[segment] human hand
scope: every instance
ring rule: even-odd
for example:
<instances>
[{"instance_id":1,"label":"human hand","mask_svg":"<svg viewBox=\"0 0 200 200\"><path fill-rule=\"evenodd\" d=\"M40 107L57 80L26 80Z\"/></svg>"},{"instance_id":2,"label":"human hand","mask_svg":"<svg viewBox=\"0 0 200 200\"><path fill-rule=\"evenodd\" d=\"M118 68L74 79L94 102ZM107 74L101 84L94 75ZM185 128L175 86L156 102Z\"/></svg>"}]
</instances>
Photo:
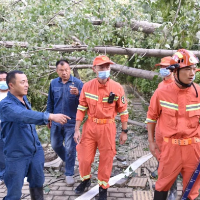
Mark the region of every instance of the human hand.
<instances>
[{"instance_id":1,"label":"human hand","mask_svg":"<svg viewBox=\"0 0 200 200\"><path fill-rule=\"evenodd\" d=\"M78 88L71 85L69 86L70 88L70 93L74 95L78 95L79 93L79 92Z\"/></svg>"},{"instance_id":2,"label":"human hand","mask_svg":"<svg viewBox=\"0 0 200 200\"><path fill-rule=\"evenodd\" d=\"M58 123L63 124L67 123L67 119L71 119L71 118L63 114L50 114L49 119L50 120L51 120Z\"/></svg>"},{"instance_id":3,"label":"human hand","mask_svg":"<svg viewBox=\"0 0 200 200\"><path fill-rule=\"evenodd\" d=\"M47 125L47 126L50 130L52 123L51 119Z\"/></svg>"},{"instance_id":4,"label":"human hand","mask_svg":"<svg viewBox=\"0 0 200 200\"><path fill-rule=\"evenodd\" d=\"M158 146L155 141L151 141L150 143L149 141L149 149L153 156L158 160L160 152L159 148L158 147Z\"/></svg>"},{"instance_id":5,"label":"human hand","mask_svg":"<svg viewBox=\"0 0 200 200\"><path fill-rule=\"evenodd\" d=\"M80 130L75 130L74 137L73 137L76 143L79 144L81 137Z\"/></svg>"},{"instance_id":6,"label":"human hand","mask_svg":"<svg viewBox=\"0 0 200 200\"><path fill-rule=\"evenodd\" d=\"M126 142L127 138L127 134L123 132L120 134L120 138L119 142L120 144L124 144Z\"/></svg>"}]
</instances>

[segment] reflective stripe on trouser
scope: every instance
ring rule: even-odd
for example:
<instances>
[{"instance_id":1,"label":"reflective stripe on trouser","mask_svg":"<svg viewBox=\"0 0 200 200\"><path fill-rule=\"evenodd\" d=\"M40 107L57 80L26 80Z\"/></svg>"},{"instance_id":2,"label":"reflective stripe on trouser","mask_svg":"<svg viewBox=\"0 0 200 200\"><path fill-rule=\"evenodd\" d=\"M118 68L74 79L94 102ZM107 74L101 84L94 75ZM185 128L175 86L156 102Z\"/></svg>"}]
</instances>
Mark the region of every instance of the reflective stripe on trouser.
<instances>
[{"instance_id":1,"label":"reflective stripe on trouser","mask_svg":"<svg viewBox=\"0 0 200 200\"><path fill-rule=\"evenodd\" d=\"M181 146L173 144L169 142L168 143L163 141L162 146L160 157L158 172L158 179L156 183L156 190L159 191L168 191L171 187L179 173L181 173L183 177L183 190L185 189L190 178L196 168L200 158L200 143L196 143L189 145L185 146ZM188 197L193 200L194 199L198 196L198 191L200 187L200 176L199 176L196 181Z\"/></svg>"},{"instance_id":2,"label":"reflective stripe on trouser","mask_svg":"<svg viewBox=\"0 0 200 200\"><path fill-rule=\"evenodd\" d=\"M82 177L80 177L81 179L81 181L83 181L91 178L91 175L90 174Z\"/></svg>"},{"instance_id":3,"label":"reflective stripe on trouser","mask_svg":"<svg viewBox=\"0 0 200 200\"><path fill-rule=\"evenodd\" d=\"M83 127L81 140L79 144L77 145L77 149L79 165L80 176L83 178L89 175L91 171L91 165L94 160L94 157L96 152L97 146L100 154L98 173L98 180L99 180L103 183L108 183L112 171L113 157L114 157L116 153L115 148L115 143L116 127L115 123L102 124L98 124L90 120L87 120ZM99 184L105 189L109 187L109 184Z\"/></svg>"}]
</instances>

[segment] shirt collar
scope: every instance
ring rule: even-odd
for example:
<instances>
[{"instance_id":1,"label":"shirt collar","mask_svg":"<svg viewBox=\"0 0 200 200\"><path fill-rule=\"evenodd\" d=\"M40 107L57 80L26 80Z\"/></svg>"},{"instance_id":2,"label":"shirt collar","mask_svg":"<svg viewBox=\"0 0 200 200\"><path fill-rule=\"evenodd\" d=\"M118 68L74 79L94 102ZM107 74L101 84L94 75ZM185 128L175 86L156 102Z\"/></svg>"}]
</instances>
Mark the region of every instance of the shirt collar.
<instances>
[{"instance_id":1,"label":"shirt collar","mask_svg":"<svg viewBox=\"0 0 200 200\"><path fill-rule=\"evenodd\" d=\"M66 82L73 82L73 78L74 78L70 73L70 77L68 81ZM62 78L61 80L60 76L58 82L62 82Z\"/></svg>"},{"instance_id":2,"label":"shirt collar","mask_svg":"<svg viewBox=\"0 0 200 200\"><path fill-rule=\"evenodd\" d=\"M24 105L19 99L8 91L7 96L12 99L18 103L20 103ZM25 98L23 97L24 102L27 104L27 102Z\"/></svg>"},{"instance_id":3,"label":"shirt collar","mask_svg":"<svg viewBox=\"0 0 200 200\"><path fill-rule=\"evenodd\" d=\"M174 80L173 82L172 85L173 83L173 88L178 92L186 92L191 89L191 86L186 88L182 88L184 89L178 87L175 82Z\"/></svg>"},{"instance_id":4,"label":"shirt collar","mask_svg":"<svg viewBox=\"0 0 200 200\"><path fill-rule=\"evenodd\" d=\"M108 78L107 82L104 84L99 83L98 79L96 77L96 82L99 88L107 87L110 81L110 78Z\"/></svg>"},{"instance_id":5,"label":"shirt collar","mask_svg":"<svg viewBox=\"0 0 200 200\"><path fill-rule=\"evenodd\" d=\"M164 80L166 79L162 80L166 83L170 83L174 81L174 79L172 79Z\"/></svg>"}]
</instances>

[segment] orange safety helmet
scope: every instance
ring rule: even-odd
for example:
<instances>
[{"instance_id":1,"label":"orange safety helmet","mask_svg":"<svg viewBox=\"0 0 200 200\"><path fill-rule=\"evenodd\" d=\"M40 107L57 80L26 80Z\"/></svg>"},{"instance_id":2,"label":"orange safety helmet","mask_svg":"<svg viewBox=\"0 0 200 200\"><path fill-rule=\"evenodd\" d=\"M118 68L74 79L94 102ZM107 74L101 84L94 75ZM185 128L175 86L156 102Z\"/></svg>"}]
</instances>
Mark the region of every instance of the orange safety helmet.
<instances>
[{"instance_id":1,"label":"orange safety helmet","mask_svg":"<svg viewBox=\"0 0 200 200\"><path fill-rule=\"evenodd\" d=\"M172 59L170 61L170 65L176 65L177 68L181 68L197 64L198 62L199 64L199 61L197 57L192 52L185 49L179 49L172 57Z\"/></svg>"},{"instance_id":2,"label":"orange safety helmet","mask_svg":"<svg viewBox=\"0 0 200 200\"><path fill-rule=\"evenodd\" d=\"M164 57L162 58L160 63L154 65L156 66L160 66L162 69L162 67L166 67L170 65L170 61L172 57L170 56L166 56L168 57Z\"/></svg>"}]
</instances>

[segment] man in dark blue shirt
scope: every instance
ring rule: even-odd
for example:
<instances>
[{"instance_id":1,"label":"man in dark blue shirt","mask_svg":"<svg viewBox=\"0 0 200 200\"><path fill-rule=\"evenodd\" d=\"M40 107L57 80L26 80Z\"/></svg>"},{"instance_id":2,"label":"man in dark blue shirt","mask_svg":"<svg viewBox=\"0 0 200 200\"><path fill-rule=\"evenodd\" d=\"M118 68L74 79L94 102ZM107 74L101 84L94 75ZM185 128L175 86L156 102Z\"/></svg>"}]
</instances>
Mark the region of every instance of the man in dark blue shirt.
<instances>
[{"instance_id":1,"label":"man in dark blue shirt","mask_svg":"<svg viewBox=\"0 0 200 200\"><path fill-rule=\"evenodd\" d=\"M0 102L3 99L7 96L8 88L7 83L6 85L6 80L7 72L3 71L0 71ZM5 160L3 152L3 145L4 147L3 140L1 138L1 134L0 137L0 185L4 183L3 179L3 175L5 171ZM1 131L1 127L0 125L0 129Z\"/></svg>"},{"instance_id":2,"label":"man in dark blue shirt","mask_svg":"<svg viewBox=\"0 0 200 200\"><path fill-rule=\"evenodd\" d=\"M49 123L49 127L51 127L51 145L54 150L58 155L65 163L65 168L66 182L68 186L72 186L74 183L74 179L73 177L74 173L74 169L76 154L76 144L73 138L75 130L76 116L77 109L79 102L79 97L83 84L80 80L74 77L70 73L70 68L69 64L67 60L59 60L56 64L56 71L59 77L52 80L50 85L47 106L47 112L54 113L61 113L66 115L72 118L63 125L53 122L54 123ZM63 141L65 141L65 145L63 147Z\"/></svg>"},{"instance_id":3,"label":"man in dark blue shirt","mask_svg":"<svg viewBox=\"0 0 200 200\"><path fill-rule=\"evenodd\" d=\"M6 168L4 176L4 181L6 185L7 189L7 195L3 200L19 200L21 197L21 190L23 185L24 179L27 176L29 184L31 197L32 200L43 200L43 191L44 175L43 171L44 161L44 153L36 132L35 125L47 124L49 119L50 120L63 124L67 122L70 118L65 115L61 114L51 114L47 112L37 112L31 110L31 106L26 97L28 90L28 81L26 76L23 72L19 71L12 71L7 74L6 81L9 88L9 91L6 98L3 99L0 103L0 114L2 130L1 131L1 137L3 138L4 146L4 151Z\"/></svg>"}]
</instances>

